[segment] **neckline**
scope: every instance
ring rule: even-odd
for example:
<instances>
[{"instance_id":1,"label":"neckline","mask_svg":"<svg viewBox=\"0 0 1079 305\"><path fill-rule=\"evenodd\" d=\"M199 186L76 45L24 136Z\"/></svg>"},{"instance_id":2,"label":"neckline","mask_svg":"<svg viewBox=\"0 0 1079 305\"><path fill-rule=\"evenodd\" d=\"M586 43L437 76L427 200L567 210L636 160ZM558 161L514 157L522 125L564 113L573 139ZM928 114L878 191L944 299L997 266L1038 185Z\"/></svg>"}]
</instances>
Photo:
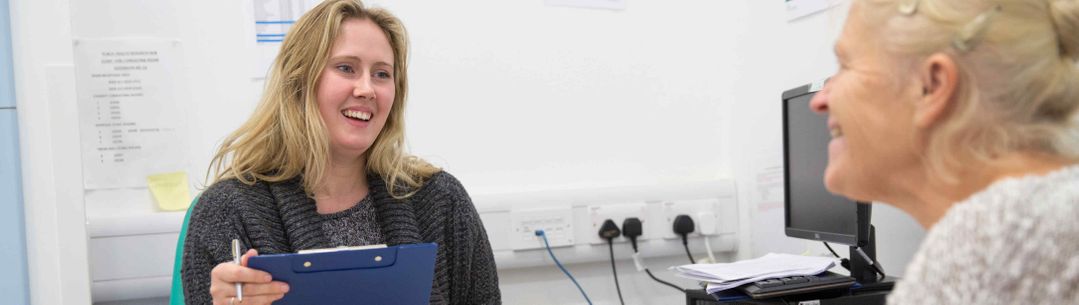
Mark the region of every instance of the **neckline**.
<instances>
[{"instance_id":1,"label":"neckline","mask_svg":"<svg viewBox=\"0 0 1079 305\"><path fill-rule=\"evenodd\" d=\"M373 200L370 192L354 205L344 210L339 211L331 213L323 214L316 212L321 217L324 219L335 219L349 215L360 209L373 208Z\"/></svg>"}]
</instances>

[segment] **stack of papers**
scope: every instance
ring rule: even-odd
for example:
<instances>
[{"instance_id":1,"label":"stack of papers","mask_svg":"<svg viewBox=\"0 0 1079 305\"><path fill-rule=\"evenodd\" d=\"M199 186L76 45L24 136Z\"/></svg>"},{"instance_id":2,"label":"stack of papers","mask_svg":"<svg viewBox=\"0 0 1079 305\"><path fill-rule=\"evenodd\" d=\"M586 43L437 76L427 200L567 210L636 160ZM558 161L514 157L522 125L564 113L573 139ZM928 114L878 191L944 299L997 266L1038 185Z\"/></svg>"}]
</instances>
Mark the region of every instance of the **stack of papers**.
<instances>
[{"instance_id":1,"label":"stack of papers","mask_svg":"<svg viewBox=\"0 0 1079 305\"><path fill-rule=\"evenodd\" d=\"M677 266L668 268L678 276L689 279L707 282L706 290L709 294L737 287L745 284L767 279L793 276L816 275L833 268L836 263L836 259L827 257L818 257L784 254L769 253L763 257L731 263L709 264L696 264Z\"/></svg>"}]
</instances>

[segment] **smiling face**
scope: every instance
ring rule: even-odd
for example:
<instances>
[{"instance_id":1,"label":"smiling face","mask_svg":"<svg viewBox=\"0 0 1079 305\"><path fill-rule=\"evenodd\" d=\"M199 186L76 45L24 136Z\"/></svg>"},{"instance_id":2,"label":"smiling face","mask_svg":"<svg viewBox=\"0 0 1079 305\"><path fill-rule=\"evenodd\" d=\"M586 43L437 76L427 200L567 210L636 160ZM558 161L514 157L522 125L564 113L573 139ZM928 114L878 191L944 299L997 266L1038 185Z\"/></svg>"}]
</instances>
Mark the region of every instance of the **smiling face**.
<instances>
[{"instance_id":1,"label":"smiling face","mask_svg":"<svg viewBox=\"0 0 1079 305\"><path fill-rule=\"evenodd\" d=\"M895 191L893 175L916 167L919 159L915 144L915 129L913 125L914 105L921 93L913 81L904 81L905 74L880 45L880 28L867 23L861 12L861 2L855 1L846 22L842 35L836 45L836 54L841 68L828 82L824 89L816 94L810 105L815 112L829 115L828 125L833 137L828 147L829 153L828 166L825 173L825 184L830 191L860 201L888 199L889 191Z\"/></svg>"},{"instance_id":2,"label":"smiling face","mask_svg":"<svg viewBox=\"0 0 1079 305\"><path fill-rule=\"evenodd\" d=\"M343 21L329 54L328 61L321 74L317 89L317 99L320 115L325 125L330 141L331 160L348 160L361 157L371 146L385 125L395 98L394 66L394 54L388 39L380 27L370 20L350 18Z\"/></svg>"}]
</instances>

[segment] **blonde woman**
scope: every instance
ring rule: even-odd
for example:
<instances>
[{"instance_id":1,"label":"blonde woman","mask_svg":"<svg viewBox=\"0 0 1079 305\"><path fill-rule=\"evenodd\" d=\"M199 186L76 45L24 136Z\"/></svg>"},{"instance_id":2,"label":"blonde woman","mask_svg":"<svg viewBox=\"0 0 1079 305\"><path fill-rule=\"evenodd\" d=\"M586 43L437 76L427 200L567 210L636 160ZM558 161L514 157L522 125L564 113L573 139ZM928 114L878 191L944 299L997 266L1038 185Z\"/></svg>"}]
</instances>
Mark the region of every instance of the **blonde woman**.
<instances>
[{"instance_id":1,"label":"blonde woman","mask_svg":"<svg viewBox=\"0 0 1079 305\"><path fill-rule=\"evenodd\" d=\"M386 10L365 8L359 0L327 0L300 18L286 36L272 70L261 102L250 119L224 140L211 165L216 180L200 197L192 213L184 249L182 276L187 304L269 304L289 291L285 283L272 281L270 274L231 263L230 241L237 238L247 252L242 261L257 254L290 253L305 249L374 244L397 244L436 242L438 246L431 304L484 304L501 303L494 260L486 233L466 191L454 177L404 152L404 113L407 90L407 38L403 24ZM243 301L236 300L236 283L243 283Z\"/></svg>"},{"instance_id":2,"label":"blonde woman","mask_svg":"<svg viewBox=\"0 0 1079 305\"><path fill-rule=\"evenodd\" d=\"M832 132L825 183L829 190L858 200L884 202L904 210L928 230L926 238L887 302L891 304L1079 304L1079 147L1079 128L1076 115L1079 104L1079 2L1072 0L855 0L835 49L841 68L810 104L813 109L829 116L828 127Z\"/></svg>"}]
</instances>

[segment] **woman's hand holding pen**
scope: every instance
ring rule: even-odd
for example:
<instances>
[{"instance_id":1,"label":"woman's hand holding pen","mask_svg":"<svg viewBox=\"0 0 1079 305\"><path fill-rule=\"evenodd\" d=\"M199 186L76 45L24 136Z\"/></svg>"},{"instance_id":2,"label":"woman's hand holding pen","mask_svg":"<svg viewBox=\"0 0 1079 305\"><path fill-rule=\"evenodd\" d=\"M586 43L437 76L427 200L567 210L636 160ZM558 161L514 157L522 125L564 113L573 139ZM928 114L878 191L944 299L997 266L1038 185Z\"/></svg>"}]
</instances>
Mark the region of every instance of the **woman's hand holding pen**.
<instances>
[{"instance_id":1,"label":"woman's hand holding pen","mask_svg":"<svg viewBox=\"0 0 1079 305\"><path fill-rule=\"evenodd\" d=\"M257 250L251 249L242 256L240 265L230 262L224 262L219 264L212 269L210 291L214 305L229 305L242 304L246 305L259 304L270 304L274 301L282 298L289 288L286 283L273 281L271 275L266 272L246 267L249 258L258 255ZM242 300L237 299L238 292L236 287L238 283L243 285Z\"/></svg>"}]
</instances>

